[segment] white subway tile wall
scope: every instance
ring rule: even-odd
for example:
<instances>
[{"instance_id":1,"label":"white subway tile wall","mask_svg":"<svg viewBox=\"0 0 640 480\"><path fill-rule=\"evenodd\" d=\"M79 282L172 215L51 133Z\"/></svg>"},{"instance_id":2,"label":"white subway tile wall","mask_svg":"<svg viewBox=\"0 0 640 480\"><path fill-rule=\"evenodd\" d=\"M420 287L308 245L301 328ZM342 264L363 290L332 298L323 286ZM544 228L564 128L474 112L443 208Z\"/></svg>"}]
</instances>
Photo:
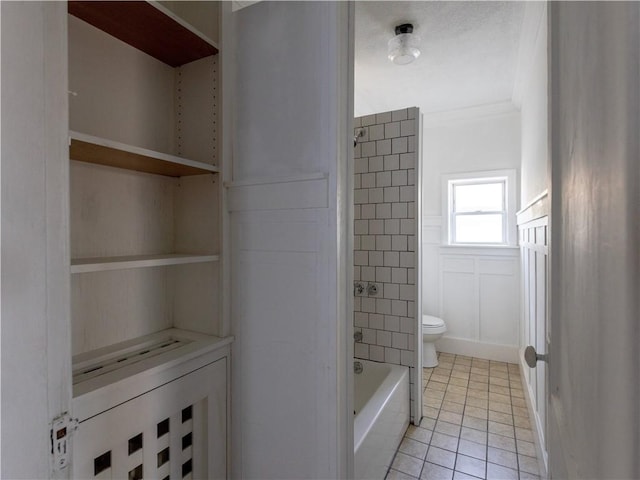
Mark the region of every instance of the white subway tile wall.
<instances>
[{"instance_id":1,"label":"white subway tile wall","mask_svg":"<svg viewBox=\"0 0 640 480\"><path fill-rule=\"evenodd\" d=\"M354 304L354 329L363 333L363 340L355 345L355 354L357 358L410 366L410 381L412 385L416 374L414 367L416 324L414 302L417 297L415 274L415 236L416 232L415 203L417 196L415 177L416 153L417 108L410 108L356 118L354 124L358 143L355 148L354 209L354 281L359 282L375 282L378 288L377 295L356 297Z\"/></svg>"}]
</instances>

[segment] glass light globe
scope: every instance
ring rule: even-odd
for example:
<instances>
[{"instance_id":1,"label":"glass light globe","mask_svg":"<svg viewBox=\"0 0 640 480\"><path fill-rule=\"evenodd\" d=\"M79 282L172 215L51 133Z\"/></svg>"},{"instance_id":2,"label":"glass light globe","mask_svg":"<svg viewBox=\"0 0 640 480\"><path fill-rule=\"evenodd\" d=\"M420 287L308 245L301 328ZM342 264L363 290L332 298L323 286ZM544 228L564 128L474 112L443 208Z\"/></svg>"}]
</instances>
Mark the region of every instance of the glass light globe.
<instances>
[{"instance_id":1,"label":"glass light globe","mask_svg":"<svg viewBox=\"0 0 640 480\"><path fill-rule=\"evenodd\" d=\"M388 41L388 58L396 64L401 65L409 64L419 57L420 53L419 45L420 41L420 37L411 33L403 33L397 35Z\"/></svg>"}]
</instances>

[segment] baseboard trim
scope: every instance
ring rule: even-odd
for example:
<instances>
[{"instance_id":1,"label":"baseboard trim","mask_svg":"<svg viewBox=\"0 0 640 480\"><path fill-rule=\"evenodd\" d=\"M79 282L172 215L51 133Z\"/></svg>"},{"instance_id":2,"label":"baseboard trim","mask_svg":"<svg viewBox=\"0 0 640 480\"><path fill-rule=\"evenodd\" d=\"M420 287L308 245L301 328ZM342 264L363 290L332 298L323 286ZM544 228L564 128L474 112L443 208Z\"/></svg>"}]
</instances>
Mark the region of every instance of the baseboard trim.
<instances>
[{"instance_id":1,"label":"baseboard trim","mask_svg":"<svg viewBox=\"0 0 640 480\"><path fill-rule=\"evenodd\" d=\"M547 451L543 448L543 444L540 433L542 427L540 418L533 406L533 394L527 381L525 371L530 369L524 361L524 355L521 354L518 363L520 368L522 384L530 419L533 420L532 430L534 435L535 444L540 473L541 478L548 478L548 456Z\"/></svg>"},{"instance_id":2,"label":"baseboard trim","mask_svg":"<svg viewBox=\"0 0 640 480\"><path fill-rule=\"evenodd\" d=\"M494 344L459 338L451 337L443 337L436 342L436 347L437 351L446 353L469 356L483 359L513 363L517 363L519 356L519 350L517 346Z\"/></svg>"}]
</instances>

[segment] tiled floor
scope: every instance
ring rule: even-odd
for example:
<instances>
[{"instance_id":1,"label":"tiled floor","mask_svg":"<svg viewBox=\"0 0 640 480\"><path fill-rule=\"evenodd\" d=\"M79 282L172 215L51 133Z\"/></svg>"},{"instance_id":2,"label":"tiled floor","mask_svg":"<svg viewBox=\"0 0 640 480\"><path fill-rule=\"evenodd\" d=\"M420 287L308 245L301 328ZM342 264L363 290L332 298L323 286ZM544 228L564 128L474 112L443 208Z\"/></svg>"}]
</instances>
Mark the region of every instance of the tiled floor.
<instances>
[{"instance_id":1,"label":"tiled floor","mask_svg":"<svg viewBox=\"0 0 640 480\"><path fill-rule=\"evenodd\" d=\"M439 366L433 369L424 369L423 419L419 427L410 425L386 478L390 480L419 478L431 480L452 479L478 479L497 480L539 479L538 462L519 372L517 365L439 353Z\"/></svg>"}]
</instances>

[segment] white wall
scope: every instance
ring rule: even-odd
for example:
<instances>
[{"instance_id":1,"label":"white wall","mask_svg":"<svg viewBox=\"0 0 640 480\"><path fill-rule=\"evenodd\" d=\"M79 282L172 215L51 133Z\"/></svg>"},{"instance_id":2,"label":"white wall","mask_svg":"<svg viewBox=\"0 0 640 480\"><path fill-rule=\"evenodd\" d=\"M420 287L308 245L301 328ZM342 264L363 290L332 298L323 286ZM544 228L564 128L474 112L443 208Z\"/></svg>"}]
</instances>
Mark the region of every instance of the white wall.
<instances>
[{"instance_id":1,"label":"white wall","mask_svg":"<svg viewBox=\"0 0 640 480\"><path fill-rule=\"evenodd\" d=\"M640 269L638 220L640 216L640 67L640 3L550 2L552 122L551 302L549 449L552 478L640 478L640 358L639 299Z\"/></svg>"},{"instance_id":2,"label":"white wall","mask_svg":"<svg viewBox=\"0 0 640 480\"><path fill-rule=\"evenodd\" d=\"M442 242L442 175L478 171L506 169L520 170L520 114L513 109L505 113L493 114L487 109L487 115L477 116L477 109L473 109L474 117L466 116L460 111L457 118L425 117L423 148L423 299L424 313L442 317L447 325L448 331L437 345L439 350L501 360L515 361L517 357L519 301L518 284L519 267L517 249L499 247L487 249L456 247L443 247Z\"/></svg>"},{"instance_id":3,"label":"white wall","mask_svg":"<svg viewBox=\"0 0 640 480\"><path fill-rule=\"evenodd\" d=\"M547 128L548 124L547 51L547 33L546 8L543 3L533 2L526 7L530 9L536 8L531 13L535 27L535 44L532 56L527 66L521 108L522 169L521 174L521 204L523 208L530 202L547 189L548 169L548 141Z\"/></svg>"}]
</instances>

